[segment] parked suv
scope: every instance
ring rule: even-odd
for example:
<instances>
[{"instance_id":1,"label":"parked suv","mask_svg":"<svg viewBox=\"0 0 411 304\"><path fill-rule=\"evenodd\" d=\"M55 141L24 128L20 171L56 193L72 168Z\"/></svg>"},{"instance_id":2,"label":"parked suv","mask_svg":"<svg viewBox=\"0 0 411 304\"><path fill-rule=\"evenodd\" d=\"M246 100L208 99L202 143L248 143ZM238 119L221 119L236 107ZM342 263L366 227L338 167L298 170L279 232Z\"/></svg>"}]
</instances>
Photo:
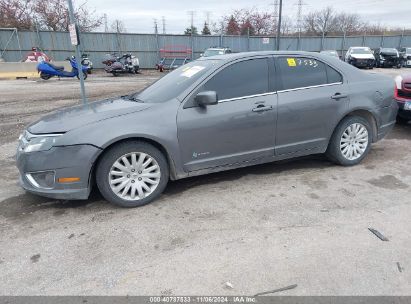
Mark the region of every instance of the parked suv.
<instances>
[{"instance_id":1,"label":"parked suv","mask_svg":"<svg viewBox=\"0 0 411 304\"><path fill-rule=\"evenodd\" d=\"M399 52L394 48L378 48L374 50L375 64L376 67L393 67L400 68L401 66L401 62Z\"/></svg>"},{"instance_id":2,"label":"parked suv","mask_svg":"<svg viewBox=\"0 0 411 304\"><path fill-rule=\"evenodd\" d=\"M411 67L411 47L402 47L404 48L400 48L399 52L402 62L403 66L407 67Z\"/></svg>"},{"instance_id":3,"label":"parked suv","mask_svg":"<svg viewBox=\"0 0 411 304\"><path fill-rule=\"evenodd\" d=\"M213 47L206 49L204 53L200 55L203 57L208 57L218 55L231 54L232 52L230 48L226 47Z\"/></svg>"},{"instance_id":4,"label":"parked suv","mask_svg":"<svg viewBox=\"0 0 411 304\"><path fill-rule=\"evenodd\" d=\"M305 52L250 52L201 58L178 68L140 92L119 98L113 98L61 110L49 115L30 125L21 136L17 152L17 162L22 186L28 191L50 197L65 199L87 199L93 185L97 185L104 198L115 204L126 207L142 206L159 197L169 181L199 175L312 154L325 153L331 161L344 166L357 165L369 153L372 143L382 139L395 124L398 106L394 98L394 79L383 75L365 73L330 56Z\"/></svg>"},{"instance_id":5,"label":"parked suv","mask_svg":"<svg viewBox=\"0 0 411 304\"><path fill-rule=\"evenodd\" d=\"M375 58L370 48L368 47L350 47L347 52L345 56L345 61L350 64L357 67L371 68L371 70L374 66L375 62Z\"/></svg>"}]
</instances>

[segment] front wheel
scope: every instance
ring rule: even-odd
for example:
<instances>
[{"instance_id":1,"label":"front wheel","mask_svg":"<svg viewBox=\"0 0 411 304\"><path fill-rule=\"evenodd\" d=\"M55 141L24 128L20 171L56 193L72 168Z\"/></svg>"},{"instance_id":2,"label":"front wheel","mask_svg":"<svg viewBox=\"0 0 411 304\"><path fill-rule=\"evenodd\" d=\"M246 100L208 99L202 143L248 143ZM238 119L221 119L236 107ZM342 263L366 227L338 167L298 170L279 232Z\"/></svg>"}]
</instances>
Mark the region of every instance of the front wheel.
<instances>
[{"instance_id":1,"label":"front wheel","mask_svg":"<svg viewBox=\"0 0 411 304\"><path fill-rule=\"evenodd\" d=\"M326 154L329 159L337 164L344 166L351 166L360 163L364 157L368 154L371 146L372 138L372 130L368 121L362 117L356 116L349 116L342 120L335 130L330 141Z\"/></svg>"},{"instance_id":2,"label":"front wheel","mask_svg":"<svg viewBox=\"0 0 411 304\"><path fill-rule=\"evenodd\" d=\"M150 203L162 193L168 183L169 175L168 163L163 153L153 146L145 142L137 141L130 141L117 144L106 152L98 163L96 171L96 179L97 185L101 193L106 200L121 207L135 207L144 205Z\"/></svg>"}]
</instances>

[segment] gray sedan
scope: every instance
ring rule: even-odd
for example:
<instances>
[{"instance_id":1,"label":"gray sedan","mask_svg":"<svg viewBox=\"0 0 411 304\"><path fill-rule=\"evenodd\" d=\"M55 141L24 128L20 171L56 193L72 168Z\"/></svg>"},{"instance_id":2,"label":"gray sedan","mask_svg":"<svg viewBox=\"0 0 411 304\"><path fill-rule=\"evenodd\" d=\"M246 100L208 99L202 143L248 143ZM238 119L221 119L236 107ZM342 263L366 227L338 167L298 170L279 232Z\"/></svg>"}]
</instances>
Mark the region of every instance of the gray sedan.
<instances>
[{"instance_id":1,"label":"gray sedan","mask_svg":"<svg viewBox=\"0 0 411 304\"><path fill-rule=\"evenodd\" d=\"M142 91L128 96L105 100L61 110L49 115L30 125L20 138L17 157L21 185L28 191L48 197L63 199L87 199L94 184L109 202L125 207L141 206L154 200L162 193L169 181L188 177L323 152L336 164L347 166L358 164L368 154L372 143L384 137L394 125L398 108L394 98L394 83L392 79L376 74L367 74L335 58L320 54L301 52L249 52L203 58L178 68Z\"/></svg>"}]
</instances>

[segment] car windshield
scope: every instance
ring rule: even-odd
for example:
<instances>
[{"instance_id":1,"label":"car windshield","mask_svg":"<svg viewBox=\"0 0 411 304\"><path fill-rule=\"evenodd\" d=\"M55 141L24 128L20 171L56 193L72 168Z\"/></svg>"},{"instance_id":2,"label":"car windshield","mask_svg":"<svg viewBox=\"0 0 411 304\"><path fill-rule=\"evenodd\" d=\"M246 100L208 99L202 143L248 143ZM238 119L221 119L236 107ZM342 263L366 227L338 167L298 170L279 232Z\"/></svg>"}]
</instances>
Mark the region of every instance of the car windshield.
<instances>
[{"instance_id":1,"label":"car windshield","mask_svg":"<svg viewBox=\"0 0 411 304\"><path fill-rule=\"evenodd\" d=\"M142 91L131 96L130 99L147 103L160 103L175 98L193 83L210 70L213 66L217 64L218 60L198 60L200 61L195 61L182 66L169 73Z\"/></svg>"},{"instance_id":2,"label":"car windshield","mask_svg":"<svg viewBox=\"0 0 411 304\"><path fill-rule=\"evenodd\" d=\"M335 51L329 50L331 51L321 51L320 53L333 56L338 56L338 53Z\"/></svg>"},{"instance_id":3,"label":"car windshield","mask_svg":"<svg viewBox=\"0 0 411 304\"><path fill-rule=\"evenodd\" d=\"M394 48L383 48L382 47L381 52L392 53L397 53L397 50Z\"/></svg>"},{"instance_id":4,"label":"car windshield","mask_svg":"<svg viewBox=\"0 0 411 304\"><path fill-rule=\"evenodd\" d=\"M205 57L213 56L218 55L222 55L224 54L224 50L214 49L209 49L205 51L203 55Z\"/></svg>"},{"instance_id":5,"label":"car windshield","mask_svg":"<svg viewBox=\"0 0 411 304\"><path fill-rule=\"evenodd\" d=\"M354 54L372 54L371 50L367 48L354 48L351 53Z\"/></svg>"}]
</instances>

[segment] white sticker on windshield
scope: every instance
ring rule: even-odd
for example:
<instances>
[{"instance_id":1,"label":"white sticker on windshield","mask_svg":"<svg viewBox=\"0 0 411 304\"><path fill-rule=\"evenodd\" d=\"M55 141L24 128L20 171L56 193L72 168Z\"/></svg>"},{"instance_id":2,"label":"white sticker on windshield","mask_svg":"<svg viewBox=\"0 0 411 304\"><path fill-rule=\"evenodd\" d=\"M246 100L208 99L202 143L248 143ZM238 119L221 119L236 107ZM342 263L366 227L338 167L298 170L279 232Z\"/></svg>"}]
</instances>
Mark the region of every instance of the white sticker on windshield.
<instances>
[{"instance_id":1,"label":"white sticker on windshield","mask_svg":"<svg viewBox=\"0 0 411 304\"><path fill-rule=\"evenodd\" d=\"M188 69L187 69L179 76L187 77L189 78L196 74L205 68L206 67L200 66L193 66Z\"/></svg>"}]
</instances>

